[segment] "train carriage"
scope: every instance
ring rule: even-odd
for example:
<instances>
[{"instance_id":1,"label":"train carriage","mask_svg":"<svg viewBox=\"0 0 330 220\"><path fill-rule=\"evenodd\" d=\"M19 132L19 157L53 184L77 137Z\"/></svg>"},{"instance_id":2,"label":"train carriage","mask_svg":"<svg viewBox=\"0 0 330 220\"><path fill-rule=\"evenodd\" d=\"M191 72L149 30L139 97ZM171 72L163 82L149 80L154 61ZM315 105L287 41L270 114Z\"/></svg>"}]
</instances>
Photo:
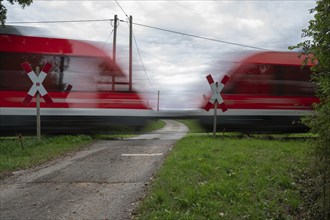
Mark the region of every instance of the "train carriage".
<instances>
[{"instance_id":1,"label":"train carriage","mask_svg":"<svg viewBox=\"0 0 330 220\"><path fill-rule=\"evenodd\" d=\"M126 125L133 127L143 126L144 122L148 120L151 110L141 95L132 90L124 73L112 60L104 50L91 43L77 40L32 36L21 34L14 27L1 28L0 41L0 134L7 134L28 133L35 132L36 126L36 98L34 97L29 104L22 103L32 85L33 84L20 64L28 62L34 70L36 66L42 67L47 63L52 64L52 68L43 82L44 87L54 103L48 104L41 97L41 125L43 133L63 133L96 132L108 130L112 127Z\"/></svg>"},{"instance_id":2,"label":"train carriage","mask_svg":"<svg viewBox=\"0 0 330 220\"><path fill-rule=\"evenodd\" d=\"M315 96L313 84L311 82L311 73L310 69L313 64L309 61L305 65L301 65L307 56L294 52L259 52L248 56L236 63L233 67L227 74L230 77L221 94L228 109L224 114L218 109L219 120L218 126L221 130L249 132L302 132L308 130L300 121L302 116L309 114L313 111L313 103L318 103L319 99ZM199 116L198 117L204 127L211 129L213 124L212 111ZM202 109L206 105L206 100L201 106Z\"/></svg>"}]
</instances>

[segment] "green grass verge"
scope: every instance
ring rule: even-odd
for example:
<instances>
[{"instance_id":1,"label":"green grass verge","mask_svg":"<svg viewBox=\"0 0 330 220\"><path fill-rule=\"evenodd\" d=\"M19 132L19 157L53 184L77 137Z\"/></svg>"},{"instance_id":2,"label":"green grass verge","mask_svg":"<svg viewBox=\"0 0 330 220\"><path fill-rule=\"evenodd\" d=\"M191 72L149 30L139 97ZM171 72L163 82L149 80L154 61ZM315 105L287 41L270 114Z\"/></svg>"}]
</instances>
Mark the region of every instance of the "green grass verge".
<instances>
[{"instance_id":1,"label":"green grass verge","mask_svg":"<svg viewBox=\"0 0 330 220\"><path fill-rule=\"evenodd\" d=\"M34 137L0 137L0 178L4 177L11 171L28 168L41 164L66 153L81 149L94 139L121 139L134 136L126 130L125 134L120 133L118 134L104 134L106 135L98 134L92 137L85 135L67 136L42 137L42 139L38 140ZM145 127L140 130L143 132L147 132L165 127L165 122L161 120L151 120Z\"/></svg>"},{"instance_id":2,"label":"green grass verge","mask_svg":"<svg viewBox=\"0 0 330 220\"><path fill-rule=\"evenodd\" d=\"M205 130L200 124L198 120L180 120L178 121L186 125L189 129L189 133L204 133L205 131Z\"/></svg>"},{"instance_id":3,"label":"green grass verge","mask_svg":"<svg viewBox=\"0 0 330 220\"><path fill-rule=\"evenodd\" d=\"M162 120L151 120L147 122L145 126L136 131L134 131L129 128L122 130L116 134L116 131L115 131L111 134L97 134L93 135L93 138L96 139L115 140L133 137L138 135L141 133L149 132L160 129L164 127L166 123Z\"/></svg>"},{"instance_id":4,"label":"green grass verge","mask_svg":"<svg viewBox=\"0 0 330 220\"><path fill-rule=\"evenodd\" d=\"M244 138L240 139L228 136L215 138L204 135L195 135L189 135L178 142L168 156L162 168L157 174L150 190L137 211L136 219L300 219L304 214L304 199L302 193L304 191L303 178L306 174L306 170L310 162L308 143L304 140L272 140L256 138Z\"/></svg>"},{"instance_id":5,"label":"green grass verge","mask_svg":"<svg viewBox=\"0 0 330 220\"><path fill-rule=\"evenodd\" d=\"M93 140L88 136L82 135L77 136L65 136L47 137L43 137L39 140L33 137L24 137L20 139L19 137L13 138L0 138L0 177L4 176L6 171L11 171L24 168L28 168L45 162L58 156L71 151L77 150L83 147Z\"/></svg>"},{"instance_id":6,"label":"green grass verge","mask_svg":"<svg viewBox=\"0 0 330 220\"><path fill-rule=\"evenodd\" d=\"M144 127L139 131L144 132L149 132L163 128L166 124L165 121L161 120L152 120L148 122L145 127Z\"/></svg>"}]
</instances>

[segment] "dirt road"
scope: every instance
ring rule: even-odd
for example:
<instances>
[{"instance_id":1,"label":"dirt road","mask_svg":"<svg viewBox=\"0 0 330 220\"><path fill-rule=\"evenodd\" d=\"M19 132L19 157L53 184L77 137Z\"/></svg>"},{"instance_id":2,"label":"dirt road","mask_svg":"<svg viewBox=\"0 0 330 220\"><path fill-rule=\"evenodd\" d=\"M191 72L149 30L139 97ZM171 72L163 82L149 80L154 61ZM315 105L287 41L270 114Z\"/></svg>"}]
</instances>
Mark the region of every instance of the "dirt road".
<instances>
[{"instance_id":1,"label":"dirt road","mask_svg":"<svg viewBox=\"0 0 330 220\"><path fill-rule=\"evenodd\" d=\"M183 124L170 120L166 120L166 127L162 129L152 133L125 140L115 141L99 141L84 150L49 163L34 169L15 173L15 176L0 181L0 219L31 219L35 220L44 219L131 219L133 211L143 196L148 185L154 173L161 165L165 156L172 147L176 140L184 136L188 130Z\"/></svg>"}]
</instances>

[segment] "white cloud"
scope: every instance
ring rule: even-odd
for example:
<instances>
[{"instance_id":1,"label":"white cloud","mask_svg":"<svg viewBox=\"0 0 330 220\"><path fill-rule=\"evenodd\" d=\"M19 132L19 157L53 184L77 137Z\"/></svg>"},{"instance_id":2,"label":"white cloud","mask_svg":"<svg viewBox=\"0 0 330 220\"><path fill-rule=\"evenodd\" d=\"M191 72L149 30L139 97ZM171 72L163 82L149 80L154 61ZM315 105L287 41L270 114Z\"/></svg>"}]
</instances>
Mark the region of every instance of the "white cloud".
<instances>
[{"instance_id":1,"label":"white cloud","mask_svg":"<svg viewBox=\"0 0 330 220\"><path fill-rule=\"evenodd\" d=\"M242 28L246 29L244 28L251 28L255 29L256 28L260 28L264 23L263 21L259 19L249 18L240 18L238 19L237 20L237 24L240 29Z\"/></svg>"}]
</instances>

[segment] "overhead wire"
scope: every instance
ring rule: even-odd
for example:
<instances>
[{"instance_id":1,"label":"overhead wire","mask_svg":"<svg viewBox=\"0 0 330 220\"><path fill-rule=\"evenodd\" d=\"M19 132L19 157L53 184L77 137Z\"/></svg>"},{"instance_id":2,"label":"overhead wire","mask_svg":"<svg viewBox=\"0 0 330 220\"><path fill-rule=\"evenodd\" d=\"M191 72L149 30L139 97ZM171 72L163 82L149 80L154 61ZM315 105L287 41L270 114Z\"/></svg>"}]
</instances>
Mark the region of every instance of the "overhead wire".
<instances>
[{"instance_id":1,"label":"overhead wire","mask_svg":"<svg viewBox=\"0 0 330 220\"><path fill-rule=\"evenodd\" d=\"M115 19L88 19L84 20L62 20L44 21L7 21L6 24L33 24L50 23L73 23L90 22L99 22L112 21Z\"/></svg>"},{"instance_id":2,"label":"overhead wire","mask_svg":"<svg viewBox=\"0 0 330 220\"><path fill-rule=\"evenodd\" d=\"M309 2L312 0L203 0L206 2L211 2L209 1L215 2L213 1L224 2L242 2L246 1L251 2ZM193 2L197 2L202 0L172 0L170 1L177 2L189 2L187 1ZM117 1L115 0L85 0L83 1L90 2L98 2L113 1ZM82 0L57 0L55 1L73 2L79 2ZM33 0L33 2L48 2L51 0ZM153 2L156 0L139 0L137 1L146 2ZM135 0L120 0L123 2L128 2L133 1ZM161 1L165 1L163 0L158 0ZM54 1L56 0L52 0Z\"/></svg>"},{"instance_id":3,"label":"overhead wire","mask_svg":"<svg viewBox=\"0 0 330 220\"><path fill-rule=\"evenodd\" d=\"M268 51L269 49L258 47L237 43L221 40L216 39L208 37L205 37L193 34L186 33L172 30L153 26L143 24L134 22L132 24L143 27L162 31L191 37L215 42L227 44L244 47L254 49L260 50L264 50ZM51 21L47 21L25 22L8 22L6 23L12 24L23 23L27 24L28 23L57 23L78 22L92 22L105 21L109 21L111 22L115 20L113 19L96 19L94 20L73 20ZM137 50L143 69L149 84L154 91L155 89L151 82L145 67L139 47L134 33L133 31L133 37ZM127 14L118 2L115 0L118 6L126 16L126 20L124 20L118 19L119 22L124 22L128 24L129 26L129 22L128 20L129 18ZM104 47L107 43L114 31L115 30L112 30L103 46Z\"/></svg>"},{"instance_id":4,"label":"overhead wire","mask_svg":"<svg viewBox=\"0 0 330 220\"><path fill-rule=\"evenodd\" d=\"M111 19L110 24L113 28L107 39L104 44L103 47L104 48L107 43L114 32L115 30L115 26L119 27L117 26L119 26L119 22L117 20L117 24L113 24L112 22L115 22L115 19Z\"/></svg>"},{"instance_id":5,"label":"overhead wire","mask_svg":"<svg viewBox=\"0 0 330 220\"><path fill-rule=\"evenodd\" d=\"M168 29L152 26L139 23L133 22L134 25L166 32L195 38L221 43L227 44L244 47L253 49L262 50L269 50L269 49L258 47L237 43L221 40L216 39L208 37L200 36L198 35L181 32ZM22 23L20 24L42 23L67 23L74 22L72 23L79 22L98 22L109 21L113 23L114 19L87 19L85 20L71 20L49 21L36 21L32 22L28 21L18 22L7 22L7 24L17 24ZM156 90L152 84L150 80L149 76L143 61L139 46L138 45L134 32L133 33L133 37L142 66L148 82L151 87L154 91ZM124 20L118 19L119 22L126 22L129 26L129 20L128 22L129 17L125 11L118 2L119 1L115 0L118 6L126 16L126 21ZM105 46L114 32L114 28L109 35L107 39L103 45L103 49Z\"/></svg>"},{"instance_id":6,"label":"overhead wire","mask_svg":"<svg viewBox=\"0 0 330 220\"><path fill-rule=\"evenodd\" d=\"M147 79L151 87L155 92L156 90L153 86L151 82L147 72L146 69L146 68L143 61L140 51L137 41L135 37L134 31L133 33L133 37L137 50L138 54L140 58L140 60L142 64L143 69L145 73Z\"/></svg>"},{"instance_id":7,"label":"overhead wire","mask_svg":"<svg viewBox=\"0 0 330 220\"><path fill-rule=\"evenodd\" d=\"M216 39L208 37L198 36L200 35L190 34L186 33L172 30L156 27L148 25L146 25L138 23L132 23L138 26L146 27L147 28L154 29L162 31L171 33L178 34L195 38L217 42L238 46L255 49L260 50L269 50L269 49L258 47L248 45L244 44L237 43L221 40Z\"/></svg>"},{"instance_id":8,"label":"overhead wire","mask_svg":"<svg viewBox=\"0 0 330 220\"><path fill-rule=\"evenodd\" d=\"M269 49L243 44L227 41L217 39L213 38L200 36L198 35L181 32L163 28L147 25L139 23L133 22L133 24L139 26L148 28L162 31L177 34L205 40L207 40L215 42L227 44L244 47L253 49L262 50L271 50ZM89 20L68 20L48 21L10 21L5 23L10 24L30 24L49 23L60 23L81 22L98 22L103 21L101 22L108 21L114 21L114 19L94 19ZM128 21L118 19L118 21L128 23ZM123 9L123 13L124 13L126 17L127 15ZM119 4L117 5L121 7Z\"/></svg>"},{"instance_id":9,"label":"overhead wire","mask_svg":"<svg viewBox=\"0 0 330 220\"><path fill-rule=\"evenodd\" d=\"M135 35L133 30L132 32L133 37L135 44L135 45L137 49L138 54L143 68L145 74L149 84L154 91L156 91L156 90L152 84L150 80L149 75L144 64L140 51Z\"/></svg>"},{"instance_id":10,"label":"overhead wire","mask_svg":"<svg viewBox=\"0 0 330 220\"><path fill-rule=\"evenodd\" d=\"M148 82L151 87L155 92L156 90L152 84L150 80L149 75L144 64L140 51L135 35L133 30L132 32L133 37L135 44L135 45L137 49L138 54L143 68L145 74ZM129 19L129 17L126 18Z\"/></svg>"},{"instance_id":11,"label":"overhead wire","mask_svg":"<svg viewBox=\"0 0 330 220\"><path fill-rule=\"evenodd\" d=\"M103 45L103 49L105 47L109 40L114 31L114 28L109 35L107 39Z\"/></svg>"},{"instance_id":12,"label":"overhead wire","mask_svg":"<svg viewBox=\"0 0 330 220\"><path fill-rule=\"evenodd\" d=\"M128 19L128 15L127 14L118 2L119 1L115 0L116 3L125 15Z\"/></svg>"},{"instance_id":13,"label":"overhead wire","mask_svg":"<svg viewBox=\"0 0 330 220\"><path fill-rule=\"evenodd\" d=\"M140 60L141 63L145 74L148 82L151 87L155 92L156 90L152 84L149 77L144 64L141 54L136 38L134 32L132 31L133 38L135 43ZM125 14L126 18L126 22L128 25L129 27L129 23L128 19L129 21L129 17L128 15L118 2L117 0L115 0L115 1L124 14ZM119 21L123 21L121 20L119 19Z\"/></svg>"}]
</instances>

